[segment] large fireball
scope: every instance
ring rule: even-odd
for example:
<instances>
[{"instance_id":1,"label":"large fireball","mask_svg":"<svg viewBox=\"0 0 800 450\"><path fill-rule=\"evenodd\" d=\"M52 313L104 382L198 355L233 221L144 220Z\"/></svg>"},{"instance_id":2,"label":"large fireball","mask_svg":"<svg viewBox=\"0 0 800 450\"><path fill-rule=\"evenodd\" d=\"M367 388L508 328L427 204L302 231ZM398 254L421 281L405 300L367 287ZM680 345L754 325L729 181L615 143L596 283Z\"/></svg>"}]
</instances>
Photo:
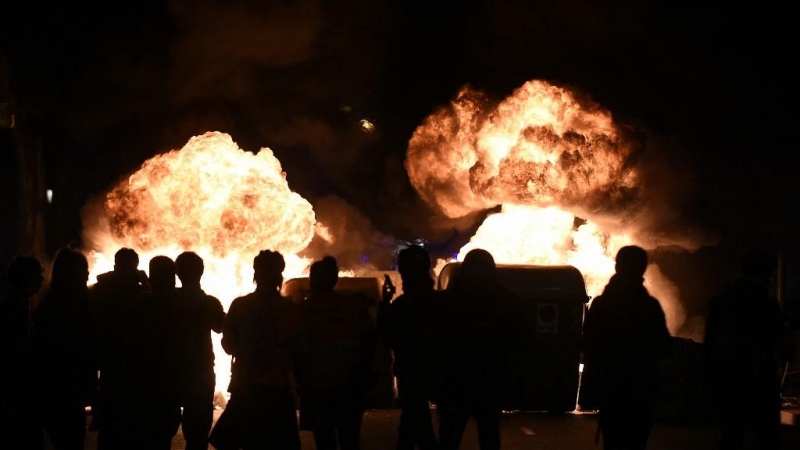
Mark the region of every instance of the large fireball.
<instances>
[{"instance_id":1,"label":"large fireball","mask_svg":"<svg viewBox=\"0 0 800 450\"><path fill-rule=\"evenodd\" d=\"M539 81L530 81L494 108L482 94L465 87L450 105L432 114L415 132L409 144L406 166L412 184L426 201L449 217L461 217L475 211L501 204L518 204L542 206L557 206L590 214L605 209L621 211L635 202L638 193L636 175L631 166L638 147L625 131L614 124L609 113L595 105L581 103L567 90Z\"/></svg>"},{"instance_id":2,"label":"large fireball","mask_svg":"<svg viewBox=\"0 0 800 450\"><path fill-rule=\"evenodd\" d=\"M226 256L231 250L252 255L265 248L293 255L304 249L313 237L315 218L310 203L289 189L279 162L268 147L255 154L240 150L228 134L208 133L191 139L181 150L174 150L146 161L140 169L108 195L105 205L112 232L116 238L139 250L148 251L174 244L186 249L204 248L218 256Z\"/></svg>"},{"instance_id":3,"label":"large fireball","mask_svg":"<svg viewBox=\"0 0 800 450\"><path fill-rule=\"evenodd\" d=\"M145 269L152 256L165 255L175 259L182 251L194 251L204 259L205 267L202 284L206 292L217 297L227 309L234 298L254 290L252 260L260 250L269 249L283 253L287 261L286 278L302 275L310 261L297 256L313 239L315 227L315 215L310 203L290 190L279 162L268 147L255 154L240 149L228 134L210 132L190 139L184 147L149 159L131 176L117 185L106 197L99 211L88 210L84 216L84 235L90 247L91 281L99 274L113 268L113 254L121 247L133 248L140 254L140 268ZM231 362L220 348L218 334L214 341L217 358L217 388L225 390Z\"/></svg>"},{"instance_id":4,"label":"large fireball","mask_svg":"<svg viewBox=\"0 0 800 450\"><path fill-rule=\"evenodd\" d=\"M426 202L447 217L455 218L502 205L500 211L487 217L469 243L460 250L459 260L474 247L488 250L499 264L573 265L583 273L589 295L597 296L614 271L614 256L622 245L635 244L646 196L636 166L644 146L634 132L615 123L610 112L564 88L535 80L526 83L501 102L493 104L483 93L464 87L450 104L433 113L415 132L409 143L405 166L412 184ZM673 285L652 266L647 281L648 288L662 301L671 330L676 331L684 319Z\"/></svg>"}]
</instances>

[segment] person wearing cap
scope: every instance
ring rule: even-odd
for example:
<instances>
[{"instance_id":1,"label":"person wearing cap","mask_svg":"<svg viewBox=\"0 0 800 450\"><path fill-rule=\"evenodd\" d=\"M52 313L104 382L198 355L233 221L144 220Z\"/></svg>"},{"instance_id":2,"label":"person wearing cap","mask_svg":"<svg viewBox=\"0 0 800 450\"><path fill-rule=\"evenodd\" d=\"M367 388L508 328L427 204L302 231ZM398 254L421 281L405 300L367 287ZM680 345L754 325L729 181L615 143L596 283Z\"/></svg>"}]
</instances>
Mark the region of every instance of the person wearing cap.
<instances>
[{"instance_id":1,"label":"person wearing cap","mask_svg":"<svg viewBox=\"0 0 800 450\"><path fill-rule=\"evenodd\" d=\"M280 291L283 281L282 272L285 267L284 257L278 252L266 250L261 252L254 258L254 280L256 284L256 292L234 299L224 321L222 343L223 348L232 358L231 380L228 389L231 395L229 402L212 430L209 441L218 450L268 448L300 450L300 442L292 375L293 361L296 357L298 322L298 313L293 302L281 295Z\"/></svg>"}]
</instances>

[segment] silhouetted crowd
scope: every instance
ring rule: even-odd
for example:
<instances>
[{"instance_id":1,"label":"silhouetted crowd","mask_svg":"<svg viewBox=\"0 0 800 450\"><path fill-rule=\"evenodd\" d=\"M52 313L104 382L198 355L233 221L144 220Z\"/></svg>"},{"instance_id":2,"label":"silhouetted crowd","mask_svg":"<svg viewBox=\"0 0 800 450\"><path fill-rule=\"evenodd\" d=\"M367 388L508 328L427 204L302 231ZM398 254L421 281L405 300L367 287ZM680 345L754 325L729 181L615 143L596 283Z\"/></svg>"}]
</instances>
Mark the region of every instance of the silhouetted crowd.
<instances>
[{"instance_id":1,"label":"silhouetted crowd","mask_svg":"<svg viewBox=\"0 0 800 450\"><path fill-rule=\"evenodd\" d=\"M299 304L281 294L285 261L279 252L264 250L253 259L255 291L233 300L226 314L219 300L200 288L205 263L195 252L184 252L174 260L162 255L149 260L149 273L140 270L137 252L123 247L115 254L114 270L98 276L96 285L88 287L89 269L84 254L64 248L54 258L49 282L36 308L31 301L44 285L43 268L34 257L16 257L7 269L9 288L0 301L0 340L3 368L0 372L0 437L20 449L42 449L45 432L56 449L84 449L88 406L92 408L89 430L98 432L98 449L169 449L180 426L188 450L207 449L301 449L299 430L312 430L317 449L360 449L361 426L369 392L376 380L374 359L379 343L391 349L400 415L397 449L458 449L468 420L474 418L481 450L501 449L502 391L510 376L509 361L532 333L522 319L520 299L500 282L493 256L480 248L468 253L445 291L435 289L430 255L420 246L410 246L397 253L397 267L403 284L400 296L387 276L380 299L336 290L340 271L335 258L326 257L310 265L310 292ZM618 251L615 274L585 314L581 347L586 365L584 384L596 392L600 431L605 449L644 449L653 425L660 361L670 356L671 341L661 306L643 285L648 253L632 245ZM758 448L778 448L780 427L780 344L784 336L778 305L769 292L777 261L766 252L749 253L734 285L711 302L704 346L709 388L720 408L720 448L741 448L750 427ZM230 400L212 429L216 380L211 333L222 333L222 349L231 356ZM438 435L434 430L430 406L435 405L439 420ZM737 392L735 404L728 393Z\"/></svg>"}]
</instances>

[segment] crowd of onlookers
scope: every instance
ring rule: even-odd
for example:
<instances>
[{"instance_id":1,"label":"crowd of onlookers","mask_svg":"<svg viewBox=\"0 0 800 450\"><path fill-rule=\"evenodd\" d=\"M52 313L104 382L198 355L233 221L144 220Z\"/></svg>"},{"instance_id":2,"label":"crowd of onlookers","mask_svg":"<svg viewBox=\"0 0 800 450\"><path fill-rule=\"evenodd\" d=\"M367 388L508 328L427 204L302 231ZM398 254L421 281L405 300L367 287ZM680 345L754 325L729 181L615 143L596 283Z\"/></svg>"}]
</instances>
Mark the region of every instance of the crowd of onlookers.
<instances>
[{"instance_id":1,"label":"crowd of onlookers","mask_svg":"<svg viewBox=\"0 0 800 450\"><path fill-rule=\"evenodd\" d=\"M317 449L358 449L367 395L375 382L373 359L380 342L392 350L400 409L397 449L458 449L468 419L475 419L481 449L500 449L501 396L509 375L509 356L524 349L531 333L522 318L519 299L499 281L492 254L479 248L468 253L445 292L434 289L430 257L423 247L409 246L396 255L403 291L397 298L390 282L385 283L381 300L335 290L340 272L335 259L327 256L311 264L309 295L297 303L281 295L285 262L280 252L262 251L253 260L255 291L234 300L227 311L200 287L205 263L196 253L186 251L173 260L163 255L150 259L148 274L138 269L139 256L127 247L116 252L114 268L89 288L87 259L80 251L61 249L53 260L50 279L36 309L30 300L43 288L43 270L36 258L16 257L7 268L9 288L0 301L0 343L3 361L0 430L5 442L17 442L20 449L41 449L45 432L56 449L84 449L88 406L92 411L88 430L97 432L99 449L169 449L180 426L188 450L205 449L300 449L300 430L312 430ZM645 250L629 245L617 253L615 274L585 315L582 343L589 378L583 381L596 391L604 449L644 448L653 424L659 360L670 356L670 338L662 308L642 284L648 261ZM749 426L763 448L777 448L779 436L780 383L777 374L782 331L778 304L769 295L769 283L775 271L775 259L765 252L751 252L734 287L711 301L704 344L710 392L721 409L721 447L738 448ZM215 377L211 333L222 333L222 346L232 359L229 401L213 428ZM439 430L435 432L431 414L432 402L439 417ZM727 393L736 389L737 415Z\"/></svg>"}]
</instances>

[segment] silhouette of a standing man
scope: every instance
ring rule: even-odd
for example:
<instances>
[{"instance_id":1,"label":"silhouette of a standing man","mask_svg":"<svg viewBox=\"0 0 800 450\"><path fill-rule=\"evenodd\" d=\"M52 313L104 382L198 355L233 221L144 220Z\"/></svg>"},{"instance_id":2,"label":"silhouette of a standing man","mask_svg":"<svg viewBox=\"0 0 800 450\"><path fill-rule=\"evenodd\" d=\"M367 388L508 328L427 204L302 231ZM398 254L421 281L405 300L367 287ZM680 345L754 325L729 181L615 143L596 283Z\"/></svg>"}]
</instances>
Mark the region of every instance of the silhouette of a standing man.
<instances>
[{"instance_id":1,"label":"silhouette of a standing man","mask_svg":"<svg viewBox=\"0 0 800 450\"><path fill-rule=\"evenodd\" d=\"M91 393L96 387L97 381L92 320L87 284L89 272L87 259L82 253L65 248L58 251L52 265L51 281L34 315L37 365L42 423L54 447L59 450L83 450L86 431L86 415L85 408L89 403Z\"/></svg>"},{"instance_id":2,"label":"silhouette of a standing man","mask_svg":"<svg viewBox=\"0 0 800 450\"><path fill-rule=\"evenodd\" d=\"M165 255L152 257L149 263L149 278L151 290L140 295L127 307L125 315L128 325L125 344L123 380L124 392L124 419L121 427L124 431L123 442L114 448L135 450L139 449L166 450L171 449L171 441L179 426L180 413L173 367L170 360L174 357L174 348L171 337L174 326L173 305L176 294L176 266L174 261Z\"/></svg>"},{"instance_id":3,"label":"silhouette of a standing man","mask_svg":"<svg viewBox=\"0 0 800 450\"><path fill-rule=\"evenodd\" d=\"M139 296L149 291L149 282L146 273L138 269L139 255L131 248L122 248L115 253L114 270L98 276L98 281L90 291L91 306L94 312L99 368L100 373L98 399L93 408L93 426L98 427L98 449L103 450L121 448L125 443L125 417L127 405L127 392L125 384L126 368L126 344L130 330L129 322L126 317L127 312L131 310Z\"/></svg>"},{"instance_id":4,"label":"silhouette of a standing man","mask_svg":"<svg viewBox=\"0 0 800 450\"><path fill-rule=\"evenodd\" d=\"M434 282L431 276L431 260L426 250L419 246L411 246L399 251L397 258L398 270L403 282L403 294L390 303L391 298L384 298L378 309L378 331L385 344L394 352L393 372L397 378L398 400L402 409L398 431L397 450L412 450L418 445L421 450L438 449L431 419L430 402L436 395L438 370L436 358L438 346L437 323L442 293L434 290Z\"/></svg>"},{"instance_id":5,"label":"silhouette of a standing man","mask_svg":"<svg viewBox=\"0 0 800 450\"><path fill-rule=\"evenodd\" d=\"M593 300L586 316L583 333L583 349L587 365L593 365L597 376L599 423L603 436L603 448L607 450L616 449L644 449L653 424L655 404L657 395L659 359L669 356L671 343L663 311L657 300L649 294L642 281L648 264L648 257L644 249L636 246L625 246L616 255L616 274L612 276L601 295Z\"/></svg>"},{"instance_id":6,"label":"silhouette of a standing man","mask_svg":"<svg viewBox=\"0 0 800 450\"><path fill-rule=\"evenodd\" d=\"M301 424L304 428L312 430L317 450L357 450L361 448L360 434L367 389L372 378L372 365L377 342L376 329L368 311L374 301L364 296L339 294L334 289L338 281L338 266L334 257L326 256L321 260L314 262L310 269L310 294L301 304L300 350L296 372L299 385Z\"/></svg>"},{"instance_id":7,"label":"silhouette of a standing man","mask_svg":"<svg viewBox=\"0 0 800 450\"><path fill-rule=\"evenodd\" d=\"M300 442L292 377L292 362L296 344L298 325L298 314L295 303L279 294L283 281L282 272L285 266L284 258L280 253L267 250L260 252L254 259L255 292L236 299L232 302L224 322L222 344L225 351L233 357L231 379L229 387L231 398L211 433L210 442L218 450L245 450L270 448L290 450L300 450Z\"/></svg>"},{"instance_id":8,"label":"silhouette of a standing man","mask_svg":"<svg viewBox=\"0 0 800 450\"><path fill-rule=\"evenodd\" d=\"M213 417L213 402L215 389L214 355L210 332L222 333L225 316L220 300L205 293L200 286L204 265L202 258L193 252L184 252L176 258L177 274L183 286L178 289L175 304L175 327L174 331L176 350L174 363L177 377L180 405L183 409L181 422L187 450L206 450Z\"/></svg>"},{"instance_id":9,"label":"silhouette of a standing man","mask_svg":"<svg viewBox=\"0 0 800 450\"><path fill-rule=\"evenodd\" d=\"M777 300L771 296L769 288L775 274L777 264L774 256L763 250L754 250L747 254L743 263L741 276L736 279L733 286L710 302L707 319L704 346L706 361L707 386L718 409L721 436L720 449L743 449L745 434L752 430L756 447L763 449L778 449L780 436L780 383L778 350L782 335L780 310Z\"/></svg>"},{"instance_id":10,"label":"silhouette of a standing man","mask_svg":"<svg viewBox=\"0 0 800 450\"><path fill-rule=\"evenodd\" d=\"M501 397L509 375L509 356L521 341L518 303L516 297L498 280L496 264L490 253L482 249L474 249L467 254L442 303L439 334L442 338L440 350L442 381L441 395L437 406L440 417L440 445L443 450L458 450L469 417L474 416L478 431L480 450L499 450L501 446L500 426L502 414Z\"/></svg>"},{"instance_id":11,"label":"silhouette of a standing man","mask_svg":"<svg viewBox=\"0 0 800 450\"><path fill-rule=\"evenodd\" d=\"M10 262L7 271L10 290L0 298L0 358L9 364L0 371L0 434L5 442L14 442L21 450L40 449L44 446L42 430L35 411L34 400L33 372L31 349L33 331L31 298L40 290L43 283L42 268L37 259L21 255Z\"/></svg>"}]
</instances>

